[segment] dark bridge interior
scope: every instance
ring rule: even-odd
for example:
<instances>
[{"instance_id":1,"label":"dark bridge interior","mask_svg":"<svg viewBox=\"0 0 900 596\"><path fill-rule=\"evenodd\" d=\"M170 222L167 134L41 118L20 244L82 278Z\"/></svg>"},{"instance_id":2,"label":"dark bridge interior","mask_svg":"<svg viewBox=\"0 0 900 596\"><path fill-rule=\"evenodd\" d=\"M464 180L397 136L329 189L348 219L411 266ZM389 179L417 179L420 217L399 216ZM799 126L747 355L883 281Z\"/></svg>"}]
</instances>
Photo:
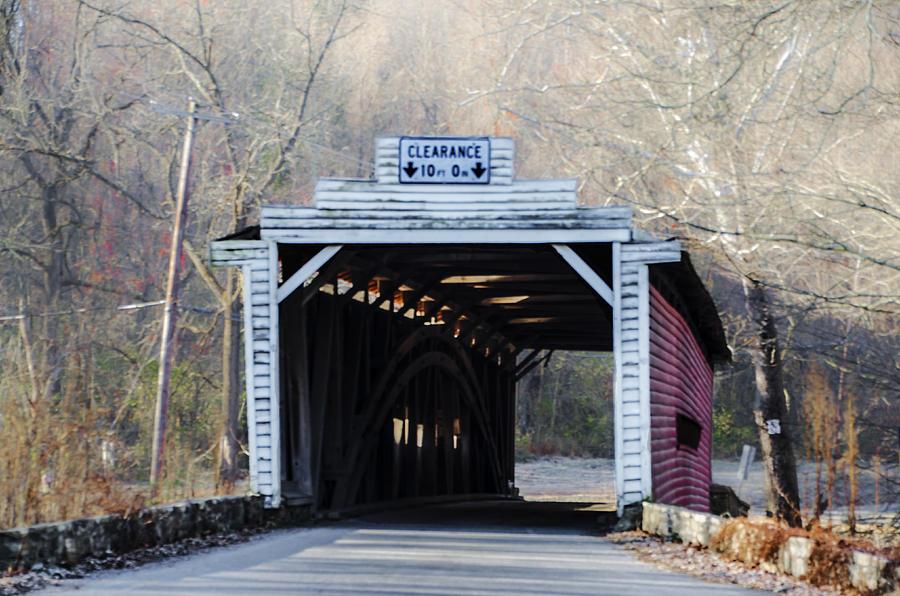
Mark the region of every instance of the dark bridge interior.
<instances>
[{"instance_id":1,"label":"dark bridge interior","mask_svg":"<svg viewBox=\"0 0 900 596\"><path fill-rule=\"evenodd\" d=\"M338 510L375 502L446 495L512 495L514 482L515 380L537 362L528 351L541 349L612 350L611 307L548 245L381 245L345 247L314 277L282 302L279 311L280 330L282 489L288 503L313 503L318 510ZM609 244L578 245L577 254L611 285L611 250ZM282 280L298 270L321 246L279 244Z\"/></svg>"}]
</instances>

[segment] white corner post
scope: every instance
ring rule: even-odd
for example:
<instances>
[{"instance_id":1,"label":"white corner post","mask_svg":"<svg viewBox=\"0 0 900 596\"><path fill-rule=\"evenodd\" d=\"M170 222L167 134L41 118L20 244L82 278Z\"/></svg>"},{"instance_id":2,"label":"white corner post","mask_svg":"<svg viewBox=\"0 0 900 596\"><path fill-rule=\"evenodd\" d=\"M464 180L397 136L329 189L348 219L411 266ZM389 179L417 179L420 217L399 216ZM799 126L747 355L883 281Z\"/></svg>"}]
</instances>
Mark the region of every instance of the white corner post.
<instances>
[{"instance_id":1,"label":"white corner post","mask_svg":"<svg viewBox=\"0 0 900 596\"><path fill-rule=\"evenodd\" d=\"M278 264L277 243L264 240L222 240L210 243L210 260L213 266L241 266L243 283L243 321L250 483L251 491L261 495L267 508L279 507L281 502L280 419L279 407L280 389L278 318Z\"/></svg>"},{"instance_id":2,"label":"white corner post","mask_svg":"<svg viewBox=\"0 0 900 596\"><path fill-rule=\"evenodd\" d=\"M277 246L274 242L256 241L258 248L256 256L242 263L243 276L245 369L247 404L250 481L252 491L263 495L265 507L276 508L281 504L280 414L280 390L277 286L278 282L278 263Z\"/></svg>"},{"instance_id":3,"label":"white corner post","mask_svg":"<svg viewBox=\"0 0 900 596\"><path fill-rule=\"evenodd\" d=\"M650 361L650 327L651 326L649 264L677 262L681 259L681 250L678 241L642 243L613 243L613 342L615 365L614 405L617 510L620 516L626 506L653 496L652 471Z\"/></svg>"},{"instance_id":4,"label":"white corner post","mask_svg":"<svg viewBox=\"0 0 900 596\"><path fill-rule=\"evenodd\" d=\"M652 483L650 449L649 335L649 306L648 271L646 265L630 262L622 243L613 243L613 277L614 295L613 318L613 345L615 368L614 397L615 456L617 511L622 516L624 507L652 496Z\"/></svg>"},{"instance_id":5,"label":"white corner post","mask_svg":"<svg viewBox=\"0 0 900 596\"><path fill-rule=\"evenodd\" d=\"M651 498L653 493L652 476L651 437L651 401L650 378L650 313L649 290L649 266L643 263L632 265L638 275L638 327L639 331L638 344L638 368L640 397L639 419L640 429L641 478L641 486L642 498Z\"/></svg>"}]
</instances>

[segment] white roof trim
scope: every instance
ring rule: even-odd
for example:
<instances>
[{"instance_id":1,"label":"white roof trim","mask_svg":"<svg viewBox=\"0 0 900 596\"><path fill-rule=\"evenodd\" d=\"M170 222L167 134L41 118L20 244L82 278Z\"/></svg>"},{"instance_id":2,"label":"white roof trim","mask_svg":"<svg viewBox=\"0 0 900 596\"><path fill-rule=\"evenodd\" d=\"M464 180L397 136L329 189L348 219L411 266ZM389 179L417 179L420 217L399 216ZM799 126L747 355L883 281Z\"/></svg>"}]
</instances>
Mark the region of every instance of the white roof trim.
<instances>
[{"instance_id":1,"label":"white roof trim","mask_svg":"<svg viewBox=\"0 0 900 596\"><path fill-rule=\"evenodd\" d=\"M582 243L624 242L630 241L631 228L595 229L500 229L485 227L478 229L406 229L398 227L392 229L334 228L310 229L261 229L263 239L289 244L500 244L559 244Z\"/></svg>"}]
</instances>

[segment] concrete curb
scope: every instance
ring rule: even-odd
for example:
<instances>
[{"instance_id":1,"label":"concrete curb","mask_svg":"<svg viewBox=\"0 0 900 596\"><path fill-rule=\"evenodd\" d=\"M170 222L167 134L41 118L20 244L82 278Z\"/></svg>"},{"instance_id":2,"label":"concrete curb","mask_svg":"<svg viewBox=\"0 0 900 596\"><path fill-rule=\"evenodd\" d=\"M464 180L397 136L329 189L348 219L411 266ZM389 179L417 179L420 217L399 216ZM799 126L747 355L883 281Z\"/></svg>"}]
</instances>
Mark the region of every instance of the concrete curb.
<instances>
[{"instance_id":1,"label":"concrete curb","mask_svg":"<svg viewBox=\"0 0 900 596\"><path fill-rule=\"evenodd\" d=\"M727 520L715 515L693 511L680 507L655 503L642 503L641 529L646 533L703 547L710 547L712 541ZM779 546L773 563L760 557L760 553L753 553L746 545L755 542L750 533L764 533L768 530L763 525L751 528L740 527L727 543L718 545L717 551L749 564L773 571L779 571L805 580L811 571L811 562L817 543L813 539L797 536L791 536ZM836 569L836 574L848 577L851 585L865 594L883 594L897 591L900 586L900 569L886 557L853 550L847 560L846 569Z\"/></svg>"},{"instance_id":2,"label":"concrete curb","mask_svg":"<svg viewBox=\"0 0 900 596\"><path fill-rule=\"evenodd\" d=\"M72 565L89 556L102 556L109 553L119 554L143 547L165 544L186 538L261 526L265 521L262 497L254 495L228 496L191 500L141 511L129 516L110 515L23 527L0 531L0 569L29 570L37 561L49 565Z\"/></svg>"}]
</instances>

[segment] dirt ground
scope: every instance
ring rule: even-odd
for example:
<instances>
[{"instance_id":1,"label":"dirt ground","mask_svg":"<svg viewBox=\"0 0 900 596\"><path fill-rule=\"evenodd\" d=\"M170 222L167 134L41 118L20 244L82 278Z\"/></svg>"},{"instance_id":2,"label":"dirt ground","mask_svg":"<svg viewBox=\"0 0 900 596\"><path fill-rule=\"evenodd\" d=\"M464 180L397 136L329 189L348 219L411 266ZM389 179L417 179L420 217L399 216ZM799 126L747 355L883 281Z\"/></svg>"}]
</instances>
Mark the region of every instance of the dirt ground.
<instances>
[{"instance_id":1,"label":"dirt ground","mask_svg":"<svg viewBox=\"0 0 900 596\"><path fill-rule=\"evenodd\" d=\"M614 460L601 458L577 458L556 456L516 463L516 484L522 497L536 501L579 501L615 504ZM860 487L856 518L867 523L892 521L900 506L900 497L894 493L893 483L877 477L870 471L864 470L859 472ZM738 477L739 461L714 460L712 464L713 482L730 486L751 506L751 515L765 515L765 484L763 464L758 461L752 463L747 481L740 481ZM798 467L798 480L802 505L805 510L810 510L814 501L815 485L815 465L802 462ZM830 521L839 522L846 520L847 508L846 482L839 481L835 490L834 505L829 517ZM894 478L898 477L896 467L889 469L882 469L882 473Z\"/></svg>"},{"instance_id":2,"label":"dirt ground","mask_svg":"<svg viewBox=\"0 0 900 596\"><path fill-rule=\"evenodd\" d=\"M548 457L516 464L516 484L522 497L530 501L588 502L602 504L609 504L610 508L615 509L614 461L610 459L594 459L563 457Z\"/></svg>"}]
</instances>

